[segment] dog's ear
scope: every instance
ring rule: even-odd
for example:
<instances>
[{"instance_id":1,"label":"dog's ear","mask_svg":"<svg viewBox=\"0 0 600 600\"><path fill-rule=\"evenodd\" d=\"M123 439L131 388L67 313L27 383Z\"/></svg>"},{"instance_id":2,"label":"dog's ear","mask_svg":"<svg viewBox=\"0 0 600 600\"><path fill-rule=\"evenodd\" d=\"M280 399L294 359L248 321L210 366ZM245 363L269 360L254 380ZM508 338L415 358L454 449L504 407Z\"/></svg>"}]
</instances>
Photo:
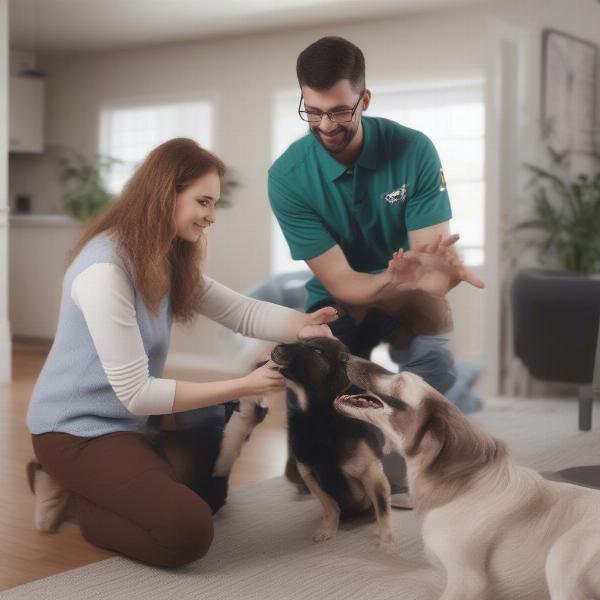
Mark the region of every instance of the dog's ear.
<instances>
[{"instance_id":1,"label":"dog's ear","mask_svg":"<svg viewBox=\"0 0 600 600\"><path fill-rule=\"evenodd\" d=\"M439 444L443 446L446 434L446 430L442 416L436 413L434 403L432 398L423 398L418 408L414 410L414 416L413 425L406 434L405 449L407 457L412 457L419 453L423 440L428 433L431 433Z\"/></svg>"},{"instance_id":2,"label":"dog's ear","mask_svg":"<svg viewBox=\"0 0 600 600\"><path fill-rule=\"evenodd\" d=\"M460 410L439 394L425 398L418 409L412 434L406 445L406 456L414 456L418 453L424 454L427 474L447 478L465 477L492 461L505 456L507 451L503 443L495 439L469 422Z\"/></svg>"}]
</instances>

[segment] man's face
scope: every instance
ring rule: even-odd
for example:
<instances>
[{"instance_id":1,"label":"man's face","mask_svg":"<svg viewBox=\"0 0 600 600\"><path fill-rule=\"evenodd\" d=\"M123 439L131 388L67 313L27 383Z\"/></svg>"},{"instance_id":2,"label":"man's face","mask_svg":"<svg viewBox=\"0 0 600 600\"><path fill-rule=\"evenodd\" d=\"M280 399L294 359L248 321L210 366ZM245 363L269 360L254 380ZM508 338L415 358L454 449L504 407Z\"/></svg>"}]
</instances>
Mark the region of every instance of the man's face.
<instances>
[{"instance_id":1,"label":"man's face","mask_svg":"<svg viewBox=\"0 0 600 600\"><path fill-rule=\"evenodd\" d=\"M356 135L360 126L362 112L368 107L370 92L366 89L359 102L351 122L332 122L325 113L319 122L309 123L310 130L328 152L334 156L344 151ZM340 80L327 90L317 91L307 86L302 86L303 101L305 111L326 112L324 111L335 112L343 110L350 111L356 104L359 99L360 93L354 90L349 80Z\"/></svg>"}]
</instances>

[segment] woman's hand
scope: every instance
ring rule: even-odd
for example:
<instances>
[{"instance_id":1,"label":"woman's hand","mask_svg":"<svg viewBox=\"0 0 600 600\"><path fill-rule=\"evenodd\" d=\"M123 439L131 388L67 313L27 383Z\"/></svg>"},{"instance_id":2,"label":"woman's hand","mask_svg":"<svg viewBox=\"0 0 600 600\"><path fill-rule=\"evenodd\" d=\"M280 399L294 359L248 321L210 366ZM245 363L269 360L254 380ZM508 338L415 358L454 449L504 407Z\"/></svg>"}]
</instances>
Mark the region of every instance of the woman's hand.
<instances>
[{"instance_id":1,"label":"woman's hand","mask_svg":"<svg viewBox=\"0 0 600 600\"><path fill-rule=\"evenodd\" d=\"M388 271L392 284L397 291L418 289L436 296L443 296L462 281L466 282L478 288L484 288L484 282L465 266L453 246L460 237L456 234L444 239L440 236L436 241L412 251L404 252L400 250L394 254L388 265Z\"/></svg>"},{"instance_id":2,"label":"woman's hand","mask_svg":"<svg viewBox=\"0 0 600 600\"><path fill-rule=\"evenodd\" d=\"M298 332L297 336L299 340L315 337L334 337L327 323L337 320L338 314L334 307L325 307L317 311L304 315L304 324Z\"/></svg>"},{"instance_id":3,"label":"woman's hand","mask_svg":"<svg viewBox=\"0 0 600 600\"><path fill-rule=\"evenodd\" d=\"M276 365L271 361L268 362L242 378L244 387L247 390L245 395L264 395L285 389L285 379L278 371Z\"/></svg>"}]
</instances>

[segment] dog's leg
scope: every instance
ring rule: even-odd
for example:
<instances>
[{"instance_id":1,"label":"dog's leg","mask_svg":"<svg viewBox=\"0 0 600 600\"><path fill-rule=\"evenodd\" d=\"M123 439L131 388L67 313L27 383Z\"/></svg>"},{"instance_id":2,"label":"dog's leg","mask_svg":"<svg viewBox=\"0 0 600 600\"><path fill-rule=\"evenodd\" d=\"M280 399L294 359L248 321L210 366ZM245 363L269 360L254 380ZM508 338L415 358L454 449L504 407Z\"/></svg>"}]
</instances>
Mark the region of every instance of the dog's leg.
<instances>
[{"instance_id":1,"label":"dog's leg","mask_svg":"<svg viewBox=\"0 0 600 600\"><path fill-rule=\"evenodd\" d=\"M390 501L391 491L389 481L385 475L380 461L376 460L359 476L361 481L374 507L379 529L379 540L381 548L387 552L393 551L393 537L391 525L390 508Z\"/></svg>"},{"instance_id":2,"label":"dog's leg","mask_svg":"<svg viewBox=\"0 0 600 600\"><path fill-rule=\"evenodd\" d=\"M578 527L568 531L556 540L549 552L545 567L546 574L551 600L600 600L600 532Z\"/></svg>"},{"instance_id":3,"label":"dog's leg","mask_svg":"<svg viewBox=\"0 0 600 600\"><path fill-rule=\"evenodd\" d=\"M451 572L447 570L447 577L446 588L439 600L492 600L486 593L487 586L487 581L484 572L478 569L472 569L466 566L453 565Z\"/></svg>"},{"instance_id":4,"label":"dog's leg","mask_svg":"<svg viewBox=\"0 0 600 600\"><path fill-rule=\"evenodd\" d=\"M485 569L486 559L485 545L473 543L467 539L452 539L447 536L438 535L434 537L423 537L428 551L434 554L444 567L447 575L446 586L440 600L492 600L488 594L488 580Z\"/></svg>"},{"instance_id":5,"label":"dog's leg","mask_svg":"<svg viewBox=\"0 0 600 600\"><path fill-rule=\"evenodd\" d=\"M213 471L213 477L228 477L231 471L234 462L241 452L243 446L256 426L264 420L268 411L268 407L264 398L246 398L240 400L240 409L232 414L224 429L219 453Z\"/></svg>"},{"instance_id":6,"label":"dog's leg","mask_svg":"<svg viewBox=\"0 0 600 600\"><path fill-rule=\"evenodd\" d=\"M391 526L390 507L390 500L391 492L389 482L383 470L382 463L367 444L360 442L354 452L354 456L342 466L342 471L351 478L358 479L363 486L374 508L379 528L380 544L384 550L391 551L393 547L393 538Z\"/></svg>"},{"instance_id":7,"label":"dog's leg","mask_svg":"<svg viewBox=\"0 0 600 600\"><path fill-rule=\"evenodd\" d=\"M600 570L597 565L600 565L600 535L596 535L597 544L596 548L596 552L588 564L586 571L584 574L585 584L589 593L587 596L588 599L592 598L595 600L600 600Z\"/></svg>"},{"instance_id":8,"label":"dog's leg","mask_svg":"<svg viewBox=\"0 0 600 600\"><path fill-rule=\"evenodd\" d=\"M310 467L302 463L298 462L298 469L302 477L308 488L321 503L323 511L322 523L313 536L313 540L317 542L324 541L335 536L339 527L340 508L334 499L322 489L318 482L312 473Z\"/></svg>"}]
</instances>

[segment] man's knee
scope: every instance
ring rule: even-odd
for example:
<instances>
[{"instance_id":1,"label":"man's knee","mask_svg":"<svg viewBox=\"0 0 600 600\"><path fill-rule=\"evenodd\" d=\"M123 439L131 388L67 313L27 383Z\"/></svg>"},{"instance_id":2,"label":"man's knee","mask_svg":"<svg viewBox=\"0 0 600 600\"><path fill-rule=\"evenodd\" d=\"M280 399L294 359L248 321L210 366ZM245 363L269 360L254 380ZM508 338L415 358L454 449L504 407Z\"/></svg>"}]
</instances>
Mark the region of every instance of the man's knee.
<instances>
[{"instance_id":1,"label":"man's knee","mask_svg":"<svg viewBox=\"0 0 600 600\"><path fill-rule=\"evenodd\" d=\"M453 386L456 381L456 376L454 358L449 348L445 345L440 344L429 347L427 351L422 358L424 365L424 377L429 384L441 393L444 394Z\"/></svg>"},{"instance_id":2,"label":"man's knee","mask_svg":"<svg viewBox=\"0 0 600 600\"><path fill-rule=\"evenodd\" d=\"M444 395L454 384L456 380L456 374L454 364L454 358L445 339L432 336L418 336L413 339L408 352L403 356L402 369L418 374L430 385ZM390 355L394 361L393 349L390 349Z\"/></svg>"}]
</instances>

